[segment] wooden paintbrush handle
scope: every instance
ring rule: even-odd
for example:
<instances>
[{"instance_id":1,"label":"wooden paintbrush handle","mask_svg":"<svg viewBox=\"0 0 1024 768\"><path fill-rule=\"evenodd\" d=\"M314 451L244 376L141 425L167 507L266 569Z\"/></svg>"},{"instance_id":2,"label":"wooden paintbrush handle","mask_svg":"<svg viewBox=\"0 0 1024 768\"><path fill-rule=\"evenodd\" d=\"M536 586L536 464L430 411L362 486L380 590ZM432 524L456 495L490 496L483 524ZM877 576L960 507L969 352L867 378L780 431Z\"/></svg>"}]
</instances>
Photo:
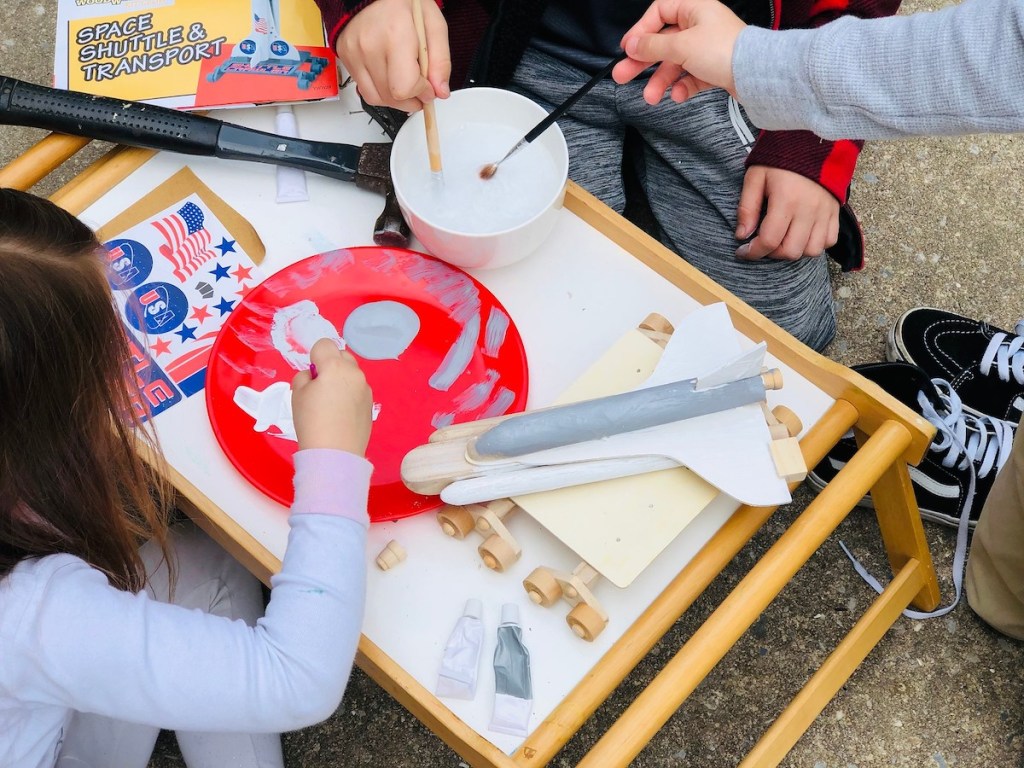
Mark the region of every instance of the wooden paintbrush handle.
<instances>
[{"instance_id":1,"label":"wooden paintbrush handle","mask_svg":"<svg viewBox=\"0 0 1024 768\"><path fill-rule=\"evenodd\" d=\"M430 166L432 173L440 173L442 169L440 142L436 119L435 105L430 101L423 106L424 121L426 133L429 159Z\"/></svg>"},{"instance_id":2,"label":"wooden paintbrush handle","mask_svg":"<svg viewBox=\"0 0 1024 768\"><path fill-rule=\"evenodd\" d=\"M423 108L423 113L430 167L433 173L440 173L442 169L440 142L436 118L435 105L431 102L426 102ZM429 61L421 0L413 0L413 13L419 46L419 62L421 74L424 78L428 79Z\"/></svg>"}]
</instances>

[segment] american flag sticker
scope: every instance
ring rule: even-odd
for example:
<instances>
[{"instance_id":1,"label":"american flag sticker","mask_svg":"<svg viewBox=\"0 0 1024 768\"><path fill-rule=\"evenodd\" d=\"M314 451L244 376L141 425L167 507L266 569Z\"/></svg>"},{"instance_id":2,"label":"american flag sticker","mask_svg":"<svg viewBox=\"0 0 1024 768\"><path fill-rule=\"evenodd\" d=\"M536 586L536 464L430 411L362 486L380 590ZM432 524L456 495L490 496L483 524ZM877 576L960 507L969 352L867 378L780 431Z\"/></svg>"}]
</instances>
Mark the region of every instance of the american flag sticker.
<instances>
[{"instance_id":1,"label":"american flag sticker","mask_svg":"<svg viewBox=\"0 0 1024 768\"><path fill-rule=\"evenodd\" d=\"M173 213L151 223L164 239L159 246L159 253L171 263L174 275L182 281L194 274L197 269L216 255L210 248L211 242L211 235L204 225L205 215L201 208L190 201Z\"/></svg>"},{"instance_id":2,"label":"american flag sticker","mask_svg":"<svg viewBox=\"0 0 1024 768\"><path fill-rule=\"evenodd\" d=\"M108 278L134 350L136 374L143 400L135 405L142 414L154 417L204 389L210 349L226 317L262 278L260 271L238 242L195 193L107 242Z\"/></svg>"},{"instance_id":3,"label":"american flag sticker","mask_svg":"<svg viewBox=\"0 0 1024 768\"><path fill-rule=\"evenodd\" d=\"M262 17L258 15L254 15L254 21L253 32L260 34L269 34L269 25L265 17Z\"/></svg>"}]
</instances>

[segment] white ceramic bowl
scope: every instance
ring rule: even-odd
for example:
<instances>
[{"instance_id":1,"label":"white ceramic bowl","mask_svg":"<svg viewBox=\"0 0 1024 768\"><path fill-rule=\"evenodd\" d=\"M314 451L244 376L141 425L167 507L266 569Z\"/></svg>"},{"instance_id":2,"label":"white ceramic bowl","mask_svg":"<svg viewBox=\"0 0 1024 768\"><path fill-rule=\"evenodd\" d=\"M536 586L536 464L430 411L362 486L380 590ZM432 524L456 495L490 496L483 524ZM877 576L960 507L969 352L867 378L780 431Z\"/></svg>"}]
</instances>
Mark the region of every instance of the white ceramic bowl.
<instances>
[{"instance_id":1,"label":"white ceramic bowl","mask_svg":"<svg viewBox=\"0 0 1024 768\"><path fill-rule=\"evenodd\" d=\"M415 198L414 183L422 184L423 174L430 172L422 112L416 112L406 121L395 139L390 160L391 173L398 203L413 233L431 254L461 268L492 268L508 265L523 258L536 249L550 233L563 202L568 172L568 152L564 136L556 123L507 162L551 163L550 190L547 183L538 192L535 210L516 222L495 231L462 231L449 220L446 224L431 220L431 213L410 204L410 198ZM545 110L526 97L506 90L478 87L456 90L449 98L435 101L443 162L446 156L452 161L459 150L459 131L467 124L492 123L515 138L490 161L496 161L547 114ZM525 153L533 153L527 158L519 158Z\"/></svg>"}]
</instances>

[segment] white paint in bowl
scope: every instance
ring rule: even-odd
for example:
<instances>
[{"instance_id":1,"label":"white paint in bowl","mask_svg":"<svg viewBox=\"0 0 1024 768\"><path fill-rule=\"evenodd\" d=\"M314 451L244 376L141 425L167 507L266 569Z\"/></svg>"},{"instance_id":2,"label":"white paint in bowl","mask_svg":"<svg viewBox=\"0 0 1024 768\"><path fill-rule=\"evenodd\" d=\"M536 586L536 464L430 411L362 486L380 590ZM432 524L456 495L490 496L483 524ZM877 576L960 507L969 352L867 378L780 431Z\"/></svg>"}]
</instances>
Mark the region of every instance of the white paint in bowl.
<instances>
[{"instance_id":1,"label":"white paint in bowl","mask_svg":"<svg viewBox=\"0 0 1024 768\"><path fill-rule=\"evenodd\" d=\"M463 268L500 267L517 261L536 249L550 233L564 198L568 169L568 152L561 130L555 125L504 163L489 181L479 178L480 168L499 159L548 113L526 97L507 91L489 88L472 88L455 91L449 98L435 102L444 170L441 179L431 174L421 112L411 116L396 137L391 157L391 171L398 202L414 234L431 254Z\"/></svg>"}]
</instances>

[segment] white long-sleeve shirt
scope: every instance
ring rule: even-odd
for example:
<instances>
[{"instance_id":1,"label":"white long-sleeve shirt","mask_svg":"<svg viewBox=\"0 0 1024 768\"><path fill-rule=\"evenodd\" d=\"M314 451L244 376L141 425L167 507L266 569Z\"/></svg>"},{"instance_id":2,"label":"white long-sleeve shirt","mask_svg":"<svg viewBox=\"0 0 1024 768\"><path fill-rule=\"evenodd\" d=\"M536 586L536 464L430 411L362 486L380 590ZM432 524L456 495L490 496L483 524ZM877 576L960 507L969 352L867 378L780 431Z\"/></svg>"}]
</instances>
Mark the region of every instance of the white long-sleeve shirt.
<instances>
[{"instance_id":1,"label":"white long-sleeve shirt","mask_svg":"<svg viewBox=\"0 0 1024 768\"><path fill-rule=\"evenodd\" d=\"M841 18L815 30L771 31L750 26L743 30L734 48L732 66L738 97L754 124L767 130L808 129L827 139L874 139L921 135L1024 131L1024 0L967 0L961 4L933 12L876 19Z\"/></svg>"},{"instance_id":2,"label":"white long-sleeve shirt","mask_svg":"<svg viewBox=\"0 0 1024 768\"><path fill-rule=\"evenodd\" d=\"M74 709L171 729L200 731L277 732L306 726L327 718L338 706L353 663L362 620L365 591L366 504L371 466L366 460L340 451L314 450L296 453L295 491L288 544L281 571L272 578L271 602L256 626L157 601L113 588L102 573L72 555L56 555L22 562L0 582L0 765L24 768L54 765L63 728Z\"/></svg>"}]
</instances>

